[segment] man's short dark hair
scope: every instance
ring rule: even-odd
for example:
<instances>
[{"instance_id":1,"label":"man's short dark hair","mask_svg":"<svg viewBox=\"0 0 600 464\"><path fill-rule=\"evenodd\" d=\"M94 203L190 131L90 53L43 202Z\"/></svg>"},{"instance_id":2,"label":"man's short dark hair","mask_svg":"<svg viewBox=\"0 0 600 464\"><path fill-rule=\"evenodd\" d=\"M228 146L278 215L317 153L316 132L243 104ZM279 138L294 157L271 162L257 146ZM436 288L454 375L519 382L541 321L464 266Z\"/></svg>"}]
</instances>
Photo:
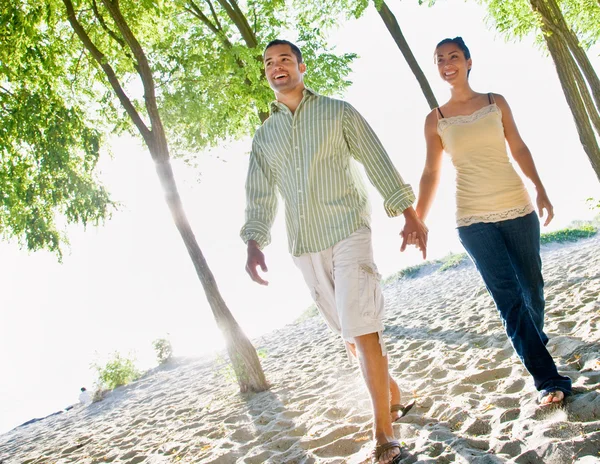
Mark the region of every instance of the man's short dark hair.
<instances>
[{"instance_id":1,"label":"man's short dark hair","mask_svg":"<svg viewBox=\"0 0 600 464\"><path fill-rule=\"evenodd\" d=\"M299 64L303 62L302 54L300 49L293 43L289 41L282 39L276 39L269 42L265 48L263 55L263 61L267 50L273 46L282 45L289 45L293 53L296 57Z\"/></svg>"}]
</instances>

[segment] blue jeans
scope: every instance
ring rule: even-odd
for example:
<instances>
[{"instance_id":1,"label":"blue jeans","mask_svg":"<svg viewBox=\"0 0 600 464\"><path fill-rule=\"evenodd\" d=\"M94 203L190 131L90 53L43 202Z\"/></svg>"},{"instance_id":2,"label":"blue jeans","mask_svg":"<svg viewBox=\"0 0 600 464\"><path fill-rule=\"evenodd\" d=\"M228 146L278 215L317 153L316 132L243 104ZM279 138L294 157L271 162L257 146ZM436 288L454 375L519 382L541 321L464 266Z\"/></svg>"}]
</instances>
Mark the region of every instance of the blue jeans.
<instances>
[{"instance_id":1,"label":"blue jeans","mask_svg":"<svg viewBox=\"0 0 600 464\"><path fill-rule=\"evenodd\" d=\"M508 336L517 354L528 371L533 377L537 390L561 390L567 395L571 393L571 380L567 377L559 375L555 364L546 347L548 338L544 331L544 305L542 266L540 255L540 224L535 212L523 217L491 223L478 223L457 228L460 240L476 266L495 303Z\"/></svg>"}]
</instances>

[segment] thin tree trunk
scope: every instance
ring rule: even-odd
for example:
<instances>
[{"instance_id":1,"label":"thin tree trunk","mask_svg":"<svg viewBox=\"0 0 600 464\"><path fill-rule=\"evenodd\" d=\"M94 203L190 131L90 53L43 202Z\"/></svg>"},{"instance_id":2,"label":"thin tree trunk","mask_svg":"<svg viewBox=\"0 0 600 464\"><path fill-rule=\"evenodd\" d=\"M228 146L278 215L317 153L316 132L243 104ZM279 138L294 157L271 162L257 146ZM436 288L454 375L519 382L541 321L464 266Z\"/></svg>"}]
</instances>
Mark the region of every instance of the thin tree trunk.
<instances>
[{"instance_id":1,"label":"thin tree trunk","mask_svg":"<svg viewBox=\"0 0 600 464\"><path fill-rule=\"evenodd\" d=\"M166 200L176 226L184 242L206 295L217 324L224 336L229 356L242 392L252 391L256 392L263 391L269 388L256 351L235 320L221 296L213 275L200 249L185 213L172 170L167 142L155 97L155 88L151 70L143 50L122 15L117 2L106 0L102 1L134 56L138 66L138 72L143 84L146 108L152 128L148 128L121 86L112 68L105 57L96 46L78 20L71 0L63 0L71 26L85 47L104 72L112 88L142 136L156 165L157 173L164 191Z\"/></svg>"},{"instance_id":2,"label":"thin tree trunk","mask_svg":"<svg viewBox=\"0 0 600 464\"><path fill-rule=\"evenodd\" d=\"M587 112L591 110L595 110L584 78L579 67L572 54L571 50L559 33L553 30L552 16L544 0L530 0L533 9L543 16L542 30L547 45L555 65L562 89L573 116L581 143L599 180L600 180L600 147L591 122L597 120L592 114L597 115L597 111Z\"/></svg>"},{"instance_id":3,"label":"thin tree trunk","mask_svg":"<svg viewBox=\"0 0 600 464\"><path fill-rule=\"evenodd\" d=\"M404 57L417 80L429 105L431 110L439 106L432 90L425 76L411 50L394 15L385 2L382 2L378 11L380 16Z\"/></svg>"},{"instance_id":4,"label":"thin tree trunk","mask_svg":"<svg viewBox=\"0 0 600 464\"><path fill-rule=\"evenodd\" d=\"M595 102L597 114L600 110L600 81L585 51L581 46L578 38L574 31L568 25L556 0L545 0L545 2L538 2L538 10L551 30L559 35L567 43L571 53L577 62L591 89L592 95Z\"/></svg>"},{"instance_id":5,"label":"thin tree trunk","mask_svg":"<svg viewBox=\"0 0 600 464\"><path fill-rule=\"evenodd\" d=\"M167 152L165 161L156 163L156 170L166 195L166 200L176 226L183 240L202 284L210 306L218 326L226 341L227 351L237 377L241 392L260 392L269 388L257 354L255 348L243 332L231 313L221 295L214 277L197 242L186 215L177 188L171 165ZM154 159L163 159L163 157L154 155Z\"/></svg>"}]
</instances>

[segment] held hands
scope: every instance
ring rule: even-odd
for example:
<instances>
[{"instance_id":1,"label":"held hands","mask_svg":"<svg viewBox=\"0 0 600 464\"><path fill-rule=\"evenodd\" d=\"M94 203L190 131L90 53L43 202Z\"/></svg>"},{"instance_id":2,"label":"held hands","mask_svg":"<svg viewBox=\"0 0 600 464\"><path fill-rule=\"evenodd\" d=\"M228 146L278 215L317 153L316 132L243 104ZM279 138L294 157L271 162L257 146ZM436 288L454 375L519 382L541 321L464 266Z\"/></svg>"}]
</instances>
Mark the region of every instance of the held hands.
<instances>
[{"instance_id":1,"label":"held hands","mask_svg":"<svg viewBox=\"0 0 600 464\"><path fill-rule=\"evenodd\" d=\"M422 253L424 259L426 259L426 253L428 237L428 229L417 215L414 209L411 207L404 211L405 223L403 230L399 233L402 237L402 244L400 249L401 253L405 250L407 245L415 245Z\"/></svg>"},{"instance_id":2,"label":"held hands","mask_svg":"<svg viewBox=\"0 0 600 464\"><path fill-rule=\"evenodd\" d=\"M266 264L264 255L255 241L249 240L247 244L247 256L246 271L249 275L251 279L261 285L269 285L269 282L263 279L258 273L257 266L259 266L264 273L268 271Z\"/></svg>"},{"instance_id":3,"label":"held hands","mask_svg":"<svg viewBox=\"0 0 600 464\"><path fill-rule=\"evenodd\" d=\"M543 226L547 226L552 220L554 215L553 207L546 193L545 189L541 188L543 189L538 190L537 199L536 204L537 202L538 214L541 219L544 215L544 208L546 211L546 219Z\"/></svg>"}]
</instances>

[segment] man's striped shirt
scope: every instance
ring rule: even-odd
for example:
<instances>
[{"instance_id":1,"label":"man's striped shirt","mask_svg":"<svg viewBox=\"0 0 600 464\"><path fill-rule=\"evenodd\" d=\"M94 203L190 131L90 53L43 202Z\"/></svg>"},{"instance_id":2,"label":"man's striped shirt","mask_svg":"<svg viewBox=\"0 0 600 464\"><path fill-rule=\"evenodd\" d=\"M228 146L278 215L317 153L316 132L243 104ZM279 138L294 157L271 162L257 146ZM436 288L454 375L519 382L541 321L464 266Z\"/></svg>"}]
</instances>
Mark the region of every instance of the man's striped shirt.
<instances>
[{"instance_id":1,"label":"man's striped shirt","mask_svg":"<svg viewBox=\"0 0 600 464\"><path fill-rule=\"evenodd\" d=\"M272 102L271 115L257 131L254 136L246 185L247 202L245 223L240 234L244 241L255 240L261 249L271 242L270 232L277 210L279 191L284 201L289 250L295 256L327 249L370 222L370 210L367 193L359 170L353 159L363 164L368 178L384 198L384 207L389 217L399 215L414 202L415 198L411 187L403 181L373 130L359 113L347 102L318 95L306 88L303 98L294 114L282 103Z\"/></svg>"}]
</instances>

